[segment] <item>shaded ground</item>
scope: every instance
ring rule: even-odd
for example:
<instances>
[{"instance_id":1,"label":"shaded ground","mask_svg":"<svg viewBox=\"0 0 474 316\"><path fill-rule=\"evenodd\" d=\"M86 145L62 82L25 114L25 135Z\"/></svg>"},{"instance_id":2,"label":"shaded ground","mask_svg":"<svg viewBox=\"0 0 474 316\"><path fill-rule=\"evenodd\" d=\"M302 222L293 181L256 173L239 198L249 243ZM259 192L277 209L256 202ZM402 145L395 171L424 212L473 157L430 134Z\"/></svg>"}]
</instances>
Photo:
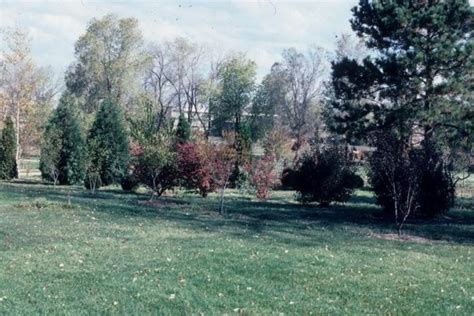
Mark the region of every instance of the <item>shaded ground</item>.
<instances>
[{"instance_id":1,"label":"shaded ground","mask_svg":"<svg viewBox=\"0 0 474 316\"><path fill-rule=\"evenodd\" d=\"M270 202L260 202L233 191L227 199L226 215L220 216L216 211L218 202L214 196L206 199L190 194L161 198L150 204L146 195L125 193L119 190L109 189L93 195L78 187L71 188L40 185L33 183L0 184L0 313L96 313L100 312L185 314L192 313L245 313L256 314L281 313L290 314L329 313L388 314L455 313L469 315L474 311L474 296L472 255L474 240L473 199L463 198L449 216L435 221L409 223L405 231L408 237L401 241L395 238L392 224L380 218L370 192L360 191L349 203L325 209L293 203L291 192L278 192Z\"/></svg>"}]
</instances>

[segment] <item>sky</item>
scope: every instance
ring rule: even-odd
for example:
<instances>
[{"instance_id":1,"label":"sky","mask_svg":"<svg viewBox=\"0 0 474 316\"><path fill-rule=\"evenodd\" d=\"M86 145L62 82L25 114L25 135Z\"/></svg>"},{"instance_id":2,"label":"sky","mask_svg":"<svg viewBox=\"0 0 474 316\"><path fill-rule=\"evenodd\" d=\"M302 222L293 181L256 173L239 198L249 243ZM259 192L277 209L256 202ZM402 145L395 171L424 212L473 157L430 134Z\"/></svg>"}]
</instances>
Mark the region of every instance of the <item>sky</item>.
<instances>
[{"instance_id":1,"label":"sky","mask_svg":"<svg viewBox=\"0 0 474 316\"><path fill-rule=\"evenodd\" d=\"M51 66L56 75L61 77L69 64L74 61L74 43L85 31L88 23L92 17L99 18L111 12L121 17L133 17L138 19L144 38L148 42L158 42L178 37L184 37L207 46L218 54L229 52L244 52L257 63L259 79L268 72L273 63L281 59L281 51L292 46L303 51L314 45L333 50L336 35L351 32L350 28L351 8L357 4L358 0L337 0L289 1L267 0L241 1L208 1L112 0L30 0L26 1L0 0L0 24L2 28L19 26L28 30L32 41L32 50L36 63L42 66Z\"/></svg>"}]
</instances>

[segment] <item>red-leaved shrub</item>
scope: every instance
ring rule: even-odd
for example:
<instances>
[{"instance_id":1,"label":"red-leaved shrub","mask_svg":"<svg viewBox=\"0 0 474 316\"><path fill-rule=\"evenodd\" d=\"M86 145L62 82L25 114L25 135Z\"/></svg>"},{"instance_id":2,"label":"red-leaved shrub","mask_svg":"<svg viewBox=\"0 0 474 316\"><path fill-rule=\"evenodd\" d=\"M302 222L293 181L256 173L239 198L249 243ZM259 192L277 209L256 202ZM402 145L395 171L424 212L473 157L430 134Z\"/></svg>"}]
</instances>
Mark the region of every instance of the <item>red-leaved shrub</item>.
<instances>
[{"instance_id":1,"label":"red-leaved shrub","mask_svg":"<svg viewBox=\"0 0 474 316\"><path fill-rule=\"evenodd\" d=\"M274 170L275 164L275 158L273 155L267 154L253 164L248 167L250 176L250 181L251 185L255 187L256 191L256 197L261 200L265 200L269 198L270 190L274 185L277 178L276 174Z\"/></svg>"},{"instance_id":2,"label":"red-leaved shrub","mask_svg":"<svg viewBox=\"0 0 474 316\"><path fill-rule=\"evenodd\" d=\"M204 197L206 197L208 193L215 190L215 186L211 174L210 150L208 144L203 142L201 143L193 143L190 142L177 145L177 162L180 184L189 189L196 189Z\"/></svg>"}]
</instances>

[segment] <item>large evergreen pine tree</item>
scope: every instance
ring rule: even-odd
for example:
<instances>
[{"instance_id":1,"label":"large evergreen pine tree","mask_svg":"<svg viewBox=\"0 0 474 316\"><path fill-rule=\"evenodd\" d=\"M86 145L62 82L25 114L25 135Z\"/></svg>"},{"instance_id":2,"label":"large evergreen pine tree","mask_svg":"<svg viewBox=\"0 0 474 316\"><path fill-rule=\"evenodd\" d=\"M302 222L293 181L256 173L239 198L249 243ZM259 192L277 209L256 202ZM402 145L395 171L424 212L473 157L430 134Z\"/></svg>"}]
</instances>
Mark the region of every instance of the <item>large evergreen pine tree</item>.
<instances>
[{"instance_id":1,"label":"large evergreen pine tree","mask_svg":"<svg viewBox=\"0 0 474 316\"><path fill-rule=\"evenodd\" d=\"M15 130L13 122L10 117L7 117L4 123L4 129L2 130L0 142L0 179L7 180L13 179L18 177L18 174L16 158L16 139Z\"/></svg>"},{"instance_id":2,"label":"large evergreen pine tree","mask_svg":"<svg viewBox=\"0 0 474 316\"><path fill-rule=\"evenodd\" d=\"M468 0L371 1L367 0L360 0L359 5L353 9L354 17L351 21L352 28L371 50L372 54L360 62L346 57L332 64L332 74L335 97L333 104L339 129L350 134L365 134L368 130L398 127L407 140L416 132L426 139L449 141L451 145L455 143L471 144L474 133L472 101L474 55L473 50L473 12Z\"/></svg>"},{"instance_id":3,"label":"large evergreen pine tree","mask_svg":"<svg viewBox=\"0 0 474 316\"><path fill-rule=\"evenodd\" d=\"M74 112L74 99L65 93L61 98L58 106L51 117L44 131L41 149L40 168L43 178L52 180L64 185L77 184L82 182L84 178L85 168L85 144L77 118L77 116Z\"/></svg>"},{"instance_id":4,"label":"large evergreen pine tree","mask_svg":"<svg viewBox=\"0 0 474 316\"><path fill-rule=\"evenodd\" d=\"M359 5L353 9L354 17L351 21L352 28L372 52L362 61L344 57L332 64L332 78L334 97L333 104L336 126L348 136L373 136L377 152L372 156L380 159L371 159L371 182L379 201L388 195L391 207L382 204L384 208L393 211L397 220L399 214L405 214L404 220L412 213L421 216L436 216L445 213L452 204L454 197L455 176L452 172L456 154L471 149L474 135L474 114L472 107L473 74L474 70L473 11L467 0L409 0L379 1L360 0ZM406 172L403 177L399 177L401 171Z\"/></svg>"},{"instance_id":5,"label":"large evergreen pine tree","mask_svg":"<svg viewBox=\"0 0 474 316\"><path fill-rule=\"evenodd\" d=\"M112 100L106 100L101 105L98 111L94 122L89 133L87 141L89 161L88 172L94 171L98 173L101 185L108 185L121 182L120 181L126 173L129 158L128 143L128 138L125 130L123 117L117 105Z\"/></svg>"}]
</instances>

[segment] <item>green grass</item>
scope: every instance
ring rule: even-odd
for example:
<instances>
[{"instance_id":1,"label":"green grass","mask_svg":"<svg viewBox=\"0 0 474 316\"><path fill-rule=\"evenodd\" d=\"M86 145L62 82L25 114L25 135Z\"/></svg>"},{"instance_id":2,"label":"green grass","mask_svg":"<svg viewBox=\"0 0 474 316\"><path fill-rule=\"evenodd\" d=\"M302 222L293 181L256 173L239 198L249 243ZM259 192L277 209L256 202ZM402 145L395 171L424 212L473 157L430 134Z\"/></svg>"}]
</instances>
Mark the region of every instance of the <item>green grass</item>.
<instances>
[{"instance_id":1,"label":"green grass","mask_svg":"<svg viewBox=\"0 0 474 316\"><path fill-rule=\"evenodd\" d=\"M410 223L405 231L413 240L403 241L388 238L394 231L392 225L376 216L378 210L370 193L362 190L347 204L327 209L299 205L293 202L291 193L278 191L270 202L259 202L233 191L227 200L227 215L221 216L216 213L217 201L215 195L205 199L189 194L159 198L154 205L148 205L146 195L124 193L118 190L102 190L95 196L77 187L69 188L23 183L0 183L0 314L192 314L421 314L474 314L474 199L463 198L447 218L425 223ZM70 193L72 205L66 204Z\"/></svg>"}]
</instances>

